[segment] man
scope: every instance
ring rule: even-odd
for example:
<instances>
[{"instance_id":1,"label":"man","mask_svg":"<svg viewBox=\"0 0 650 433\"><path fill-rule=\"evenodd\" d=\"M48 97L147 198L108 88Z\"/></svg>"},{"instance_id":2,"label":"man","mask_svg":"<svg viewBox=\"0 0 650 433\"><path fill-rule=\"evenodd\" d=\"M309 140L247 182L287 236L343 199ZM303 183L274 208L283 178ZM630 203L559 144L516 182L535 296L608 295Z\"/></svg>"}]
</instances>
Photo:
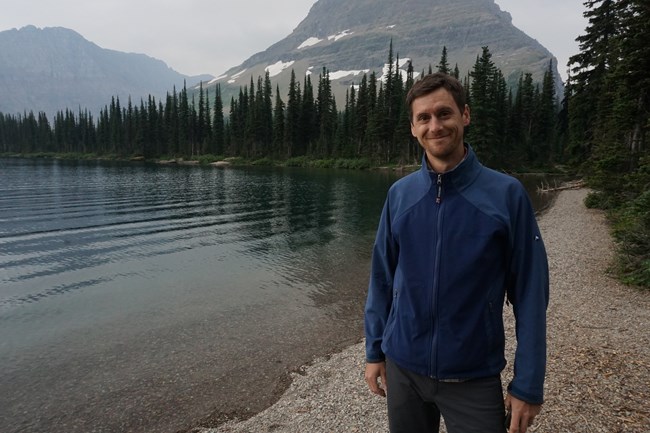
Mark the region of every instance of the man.
<instances>
[{"instance_id":1,"label":"man","mask_svg":"<svg viewBox=\"0 0 650 433\"><path fill-rule=\"evenodd\" d=\"M470 124L470 114L461 84L452 76L436 73L424 77L415 83L407 96L412 133L424 150L422 169L397 181L390 189L382 213L373 252L372 267L365 313L366 349L367 360L365 378L372 392L387 397L389 425L392 433L437 433L442 415L449 433L501 433L508 428L510 433L525 433L541 409L546 357L546 308L548 304L548 269L546 253L527 193L516 179L482 166L470 146L464 142L464 128ZM503 308L506 296L513 307L516 321L517 343L513 379L508 386L508 394L504 403L500 374L505 366ZM504 405L511 413L511 420L506 428Z\"/></svg>"}]
</instances>

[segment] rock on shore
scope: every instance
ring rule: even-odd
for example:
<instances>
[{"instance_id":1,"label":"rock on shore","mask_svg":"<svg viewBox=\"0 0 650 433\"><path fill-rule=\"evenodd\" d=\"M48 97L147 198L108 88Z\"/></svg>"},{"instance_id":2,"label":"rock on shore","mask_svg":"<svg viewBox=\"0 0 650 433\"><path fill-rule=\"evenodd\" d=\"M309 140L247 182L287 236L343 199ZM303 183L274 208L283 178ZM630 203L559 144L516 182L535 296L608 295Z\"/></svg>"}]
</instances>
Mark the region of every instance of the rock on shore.
<instances>
[{"instance_id":1,"label":"rock on shore","mask_svg":"<svg viewBox=\"0 0 650 433\"><path fill-rule=\"evenodd\" d=\"M548 312L548 358L545 405L530 432L606 433L621 432L648 433L650 427L650 295L622 285L606 274L612 259L614 247L602 212L588 209L583 204L587 189L561 191L554 204L539 220L548 255L551 275L551 300ZM249 433L272 432L279 433L358 432L371 433L388 432L385 400L369 393L363 379L364 357L363 343L359 343L327 358L321 358L294 375L292 384L276 404L246 421L234 420L213 429L194 429L198 433ZM510 380L514 345L513 318L506 313L508 368L503 372L504 382Z\"/></svg>"}]
</instances>

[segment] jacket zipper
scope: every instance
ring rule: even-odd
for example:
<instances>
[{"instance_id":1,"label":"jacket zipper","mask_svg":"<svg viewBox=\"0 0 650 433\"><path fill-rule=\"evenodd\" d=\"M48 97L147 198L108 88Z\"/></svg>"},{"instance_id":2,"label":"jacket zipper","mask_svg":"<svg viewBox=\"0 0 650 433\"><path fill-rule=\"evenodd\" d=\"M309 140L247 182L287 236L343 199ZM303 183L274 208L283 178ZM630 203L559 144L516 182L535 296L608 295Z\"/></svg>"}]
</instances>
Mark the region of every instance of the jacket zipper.
<instances>
[{"instance_id":1,"label":"jacket zipper","mask_svg":"<svg viewBox=\"0 0 650 433\"><path fill-rule=\"evenodd\" d=\"M433 278L431 314L432 332L431 348L430 367L430 376L435 379L438 377L437 370L438 338L439 334L437 331L439 323L439 314L437 314L438 309L440 265L441 248L442 222L441 201L442 203L442 174L438 174L436 183L437 187L436 194L436 211L437 215L436 222L436 241L434 253L434 262L433 266L434 272Z\"/></svg>"}]
</instances>

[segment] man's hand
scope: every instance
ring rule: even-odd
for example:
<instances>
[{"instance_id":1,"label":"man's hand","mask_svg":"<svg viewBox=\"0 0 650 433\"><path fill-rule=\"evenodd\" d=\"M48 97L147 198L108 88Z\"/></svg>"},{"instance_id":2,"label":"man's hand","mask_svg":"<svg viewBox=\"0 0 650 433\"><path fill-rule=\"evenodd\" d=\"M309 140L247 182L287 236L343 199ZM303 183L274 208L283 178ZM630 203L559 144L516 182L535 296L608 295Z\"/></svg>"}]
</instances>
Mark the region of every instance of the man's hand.
<instances>
[{"instance_id":1,"label":"man's hand","mask_svg":"<svg viewBox=\"0 0 650 433\"><path fill-rule=\"evenodd\" d=\"M380 362L378 363L367 363L365 370L365 380L368 385L370 389L373 393L386 398L387 385L386 376L386 366L385 362Z\"/></svg>"},{"instance_id":2,"label":"man's hand","mask_svg":"<svg viewBox=\"0 0 650 433\"><path fill-rule=\"evenodd\" d=\"M542 405L536 405L527 403L508 394L505 400L505 406L507 410L511 411L511 423L509 427L508 433L526 433L527 429L532 425L535 417L540 413Z\"/></svg>"}]
</instances>

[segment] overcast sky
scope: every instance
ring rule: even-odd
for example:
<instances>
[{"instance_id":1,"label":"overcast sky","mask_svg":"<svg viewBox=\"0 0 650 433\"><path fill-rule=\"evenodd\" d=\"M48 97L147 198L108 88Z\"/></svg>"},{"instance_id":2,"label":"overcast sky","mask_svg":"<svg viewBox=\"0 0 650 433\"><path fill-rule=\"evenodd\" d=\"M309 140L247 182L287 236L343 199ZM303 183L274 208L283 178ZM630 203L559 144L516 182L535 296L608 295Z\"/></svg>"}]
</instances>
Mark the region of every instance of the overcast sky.
<instances>
[{"instance_id":1,"label":"overcast sky","mask_svg":"<svg viewBox=\"0 0 650 433\"><path fill-rule=\"evenodd\" d=\"M90 41L104 48L127 52L143 53L161 60L177 71L187 75L210 74L217 76L288 35L307 15L315 0L121 0L0 0L0 31L31 25L39 27L64 27L74 30ZM565 80L566 63L569 57L579 50L574 38L584 33L586 22L582 15L584 10L581 0L494 0L502 9L511 13L514 25L537 40L558 58L560 72Z\"/></svg>"}]
</instances>

